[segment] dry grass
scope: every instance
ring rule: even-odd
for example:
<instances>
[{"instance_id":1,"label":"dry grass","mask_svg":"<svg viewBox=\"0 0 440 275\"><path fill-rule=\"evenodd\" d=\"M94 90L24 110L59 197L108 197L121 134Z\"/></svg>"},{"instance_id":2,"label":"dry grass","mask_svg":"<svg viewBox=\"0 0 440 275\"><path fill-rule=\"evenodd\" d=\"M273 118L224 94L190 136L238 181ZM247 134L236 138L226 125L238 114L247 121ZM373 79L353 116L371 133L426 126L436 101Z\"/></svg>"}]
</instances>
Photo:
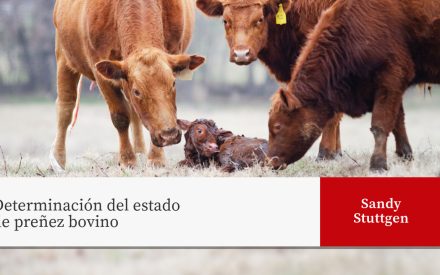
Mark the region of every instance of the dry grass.
<instances>
[{"instance_id":1,"label":"dry grass","mask_svg":"<svg viewBox=\"0 0 440 275\"><path fill-rule=\"evenodd\" d=\"M79 274L102 275L130 275L200 275L291 275L295 274L308 275L329 275L352 274L375 275L412 275L416 274L431 275L437 275L440 269L440 251L434 250L1 250L0 255L0 275L75 275Z\"/></svg>"},{"instance_id":2,"label":"dry grass","mask_svg":"<svg viewBox=\"0 0 440 275\"><path fill-rule=\"evenodd\" d=\"M117 135L112 125L105 105L97 103L82 104L77 125L68 140L68 164L66 174L56 175L49 169L48 154L55 132L55 115L54 104L48 103L38 104L0 104L0 124L4 130L0 133L0 145L3 152L0 156L0 176L71 176L75 177L94 176L234 176L242 177L255 176L377 176L368 170L369 159L373 146L373 138L369 131L370 115L359 119L345 117L342 123L342 141L344 153L342 157L334 161L316 162L318 141L304 158L284 171L274 171L260 167L254 167L228 175L215 168L201 169L179 168L176 163L183 159L183 143L166 148L167 167L157 168L147 166L145 156L138 156L138 166L134 170L118 167L116 151L118 147ZM394 154L394 139L390 138L388 149L390 170L381 176L439 176L440 139L439 122L434 119L440 116L440 109L428 100L416 97L407 108L407 126L416 160L410 163L400 161ZM267 137L268 104L255 104L251 106L230 105L222 106L192 106L179 104L179 117L191 120L197 118L212 118L222 127L238 134L244 134L251 137Z\"/></svg>"},{"instance_id":3,"label":"dry grass","mask_svg":"<svg viewBox=\"0 0 440 275\"><path fill-rule=\"evenodd\" d=\"M147 164L145 156L138 155L138 166L134 169L126 169L117 165L117 153L97 154L84 154L73 159L65 174L55 174L48 166L46 160L42 163L40 159L27 157L21 160L8 160L6 168L2 167L1 176L6 175L5 171L9 171L7 176L22 177L52 177L56 176L75 177L137 177L141 176L148 177L184 177L188 176L195 177L272 177L276 176L289 177L315 177L324 176L331 177L340 176L344 177L367 176L402 176L407 177L422 176L440 176L440 169L438 163L433 160L440 160L440 152L431 150L416 154L416 161L410 162L404 162L393 156L389 159L389 171L382 173L373 173L369 171L369 154L363 153L347 155L347 153L337 160L316 162L314 157L310 156L306 157L295 164L282 171L276 171L263 167L256 166L232 173L225 173L214 167L199 169L176 166L177 160L169 160L165 167L152 167Z\"/></svg>"}]
</instances>

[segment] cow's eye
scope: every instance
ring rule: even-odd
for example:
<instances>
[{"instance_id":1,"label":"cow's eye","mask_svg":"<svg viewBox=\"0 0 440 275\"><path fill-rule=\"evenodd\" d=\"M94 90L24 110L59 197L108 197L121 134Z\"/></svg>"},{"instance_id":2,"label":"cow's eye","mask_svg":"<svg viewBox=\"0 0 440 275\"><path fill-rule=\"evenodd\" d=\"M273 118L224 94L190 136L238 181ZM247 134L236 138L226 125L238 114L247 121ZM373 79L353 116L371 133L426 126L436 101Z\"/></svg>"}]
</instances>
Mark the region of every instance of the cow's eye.
<instances>
[{"instance_id":1,"label":"cow's eye","mask_svg":"<svg viewBox=\"0 0 440 275\"><path fill-rule=\"evenodd\" d=\"M275 123L273 129L275 133L279 132L280 131L282 127L280 123Z\"/></svg>"},{"instance_id":2,"label":"cow's eye","mask_svg":"<svg viewBox=\"0 0 440 275\"><path fill-rule=\"evenodd\" d=\"M263 23L264 19L264 17L262 17L257 21L257 25L261 25L259 24Z\"/></svg>"},{"instance_id":3,"label":"cow's eye","mask_svg":"<svg viewBox=\"0 0 440 275\"><path fill-rule=\"evenodd\" d=\"M133 89L133 93L136 97L140 97L141 95L141 94L136 88L134 91Z\"/></svg>"},{"instance_id":4,"label":"cow's eye","mask_svg":"<svg viewBox=\"0 0 440 275\"><path fill-rule=\"evenodd\" d=\"M202 130L200 128L197 132L198 134L202 134Z\"/></svg>"},{"instance_id":5,"label":"cow's eye","mask_svg":"<svg viewBox=\"0 0 440 275\"><path fill-rule=\"evenodd\" d=\"M225 18L223 21L225 27L231 26L230 25L230 24Z\"/></svg>"}]
</instances>

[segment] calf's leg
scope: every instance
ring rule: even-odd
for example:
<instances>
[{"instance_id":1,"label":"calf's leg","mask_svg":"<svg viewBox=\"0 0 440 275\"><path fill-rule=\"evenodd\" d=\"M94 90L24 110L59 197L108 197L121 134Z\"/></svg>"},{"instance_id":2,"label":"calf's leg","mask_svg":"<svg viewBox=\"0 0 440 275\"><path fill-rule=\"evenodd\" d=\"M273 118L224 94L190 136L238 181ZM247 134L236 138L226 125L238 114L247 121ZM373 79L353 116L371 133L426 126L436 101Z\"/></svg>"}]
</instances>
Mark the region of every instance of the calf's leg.
<instances>
[{"instance_id":1,"label":"calf's leg","mask_svg":"<svg viewBox=\"0 0 440 275\"><path fill-rule=\"evenodd\" d=\"M72 120L72 116L77 98L77 92L78 82L80 78L80 74L72 71L66 64L64 57L60 56L57 60L57 98L56 102L57 118L57 132L50 154L50 164L55 172L61 172L65 169L66 161L66 139L67 129Z\"/></svg>"},{"instance_id":2,"label":"calf's leg","mask_svg":"<svg viewBox=\"0 0 440 275\"><path fill-rule=\"evenodd\" d=\"M404 160L408 160L409 161L413 160L413 156L412 149L409 142L406 130L405 123L405 116L403 107L401 104L400 108L395 127L393 131L394 137L395 135L396 147L396 154L401 158Z\"/></svg>"},{"instance_id":3,"label":"calf's leg","mask_svg":"<svg viewBox=\"0 0 440 275\"><path fill-rule=\"evenodd\" d=\"M133 148L130 142L129 134L130 118L130 108L127 103L124 97L120 88L114 87L111 83L97 78L97 82L100 88L101 92L107 103L110 113L112 122L114 126L117 130L119 135L119 141L120 145L119 152L119 164L124 167L131 168L135 167L136 161L136 157L134 153Z\"/></svg>"},{"instance_id":4,"label":"calf's leg","mask_svg":"<svg viewBox=\"0 0 440 275\"><path fill-rule=\"evenodd\" d=\"M340 122L342 118L342 113L336 113L326 124L323 130L321 142L319 147L319 151L318 155L317 160L330 160L336 157L341 155L340 129Z\"/></svg>"}]
</instances>

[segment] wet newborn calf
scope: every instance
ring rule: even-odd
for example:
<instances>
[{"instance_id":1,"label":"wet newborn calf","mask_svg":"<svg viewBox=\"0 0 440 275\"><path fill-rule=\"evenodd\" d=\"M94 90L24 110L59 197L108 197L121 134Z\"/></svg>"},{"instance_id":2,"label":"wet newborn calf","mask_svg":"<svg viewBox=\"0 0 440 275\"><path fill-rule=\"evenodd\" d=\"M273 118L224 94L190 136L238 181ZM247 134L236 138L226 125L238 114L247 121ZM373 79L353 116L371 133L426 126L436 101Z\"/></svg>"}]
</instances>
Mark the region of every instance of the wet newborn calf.
<instances>
[{"instance_id":1,"label":"wet newborn calf","mask_svg":"<svg viewBox=\"0 0 440 275\"><path fill-rule=\"evenodd\" d=\"M216 124L211 120L203 119L199 119L192 122L182 120L178 120L179 127L184 131L186 131L185 136L186 143L184 148L185 152L185 159L179 163L180 165L193 166L197 166L208 167L212 161L221 167L223 171L230 172L252 166L257 163L263 163L267 154L268 144L266 140L233 135L232 132L217 128Z\"/></svg>"}]
</instances>

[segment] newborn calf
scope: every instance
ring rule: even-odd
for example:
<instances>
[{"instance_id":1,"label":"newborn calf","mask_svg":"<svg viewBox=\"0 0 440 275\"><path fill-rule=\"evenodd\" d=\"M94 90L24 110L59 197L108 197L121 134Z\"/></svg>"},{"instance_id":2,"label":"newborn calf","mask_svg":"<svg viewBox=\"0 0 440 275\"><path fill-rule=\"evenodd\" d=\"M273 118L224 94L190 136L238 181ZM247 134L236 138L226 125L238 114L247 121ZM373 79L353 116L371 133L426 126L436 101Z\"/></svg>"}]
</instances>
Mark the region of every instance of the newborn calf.
<instances>
[{"instance_id":1,"label":"newborn calf","mask_svg":"<svg viewBox=\"0 0 440 275\"><path fill-rule=\"evenodd\" d=\"M212 161L221 167L223 171L230 172L252 166L256 163L263 163L265 159L268 149L268 144L266 140L254 138L249 138L242 136L235 136L232 132L217 128L216 124L211 120L203 119L199 119L192 122L182 120L178 120L179 127L184 131L186 131L185 136L186 143L184 148L185 154L185 159L178 164L192 167L195 166L208 167Z\"/></svg>"}]
</instances>

